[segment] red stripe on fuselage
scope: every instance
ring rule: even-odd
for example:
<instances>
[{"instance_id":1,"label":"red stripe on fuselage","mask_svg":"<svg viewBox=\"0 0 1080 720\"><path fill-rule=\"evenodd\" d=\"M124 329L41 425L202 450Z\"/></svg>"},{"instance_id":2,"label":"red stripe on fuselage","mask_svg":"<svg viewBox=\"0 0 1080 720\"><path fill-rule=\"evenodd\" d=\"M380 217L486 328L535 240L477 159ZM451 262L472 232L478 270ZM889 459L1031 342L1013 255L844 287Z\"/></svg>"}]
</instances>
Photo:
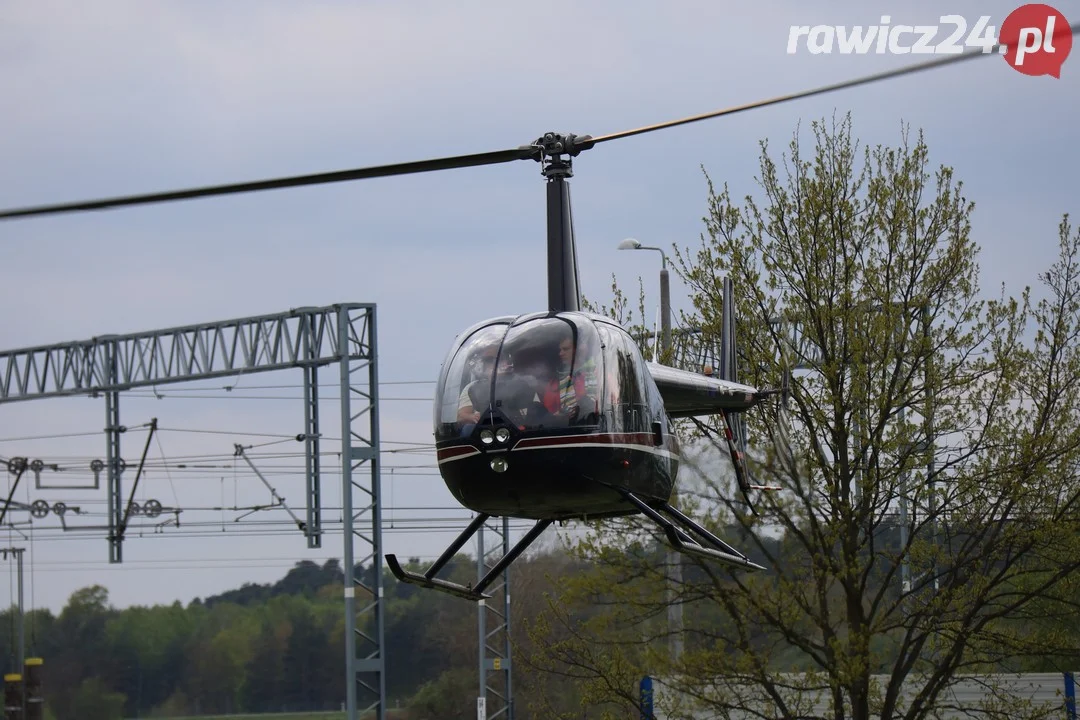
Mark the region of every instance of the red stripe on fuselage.
<instances>
[{"instance_id":1,"label":"red stripe on fuselage","mask_svg":"<svg viewBox=\"0 0 1080 720\"><path fill-rule=\"evenodd\" d=\"M582 444L606 444L615 446L622 445L647 446L657 449L663 449L674 453L678 452L678 447L672 436L664 436L664 446L654 446L654 437L652 433L598 433L596 434L570 435L559 435L540 437L527 437L517 442L512 448L531 449L546 447L554 448L561 445Z\"/></svg>"},{"instance_id":2,"label":"red stripe on fuselage","mask_svg":"<svg viewBox=\"0 0 1080 720\"><path fill-rule=\"evenodd\" d=\"M511 451L516 450L550 450L586 446L609 446L613 449L618 448L662 454L669 453L677 460L679 453L678 444L673 436L664 436L664 446L654 446L654 436L650 433L600 433L592 434L558 435L523 438L507 449ZM440 463L471 456L480 452L479 448L472 445L459 445L438 449L437 456Z\"/></svg>"}]
</instances>

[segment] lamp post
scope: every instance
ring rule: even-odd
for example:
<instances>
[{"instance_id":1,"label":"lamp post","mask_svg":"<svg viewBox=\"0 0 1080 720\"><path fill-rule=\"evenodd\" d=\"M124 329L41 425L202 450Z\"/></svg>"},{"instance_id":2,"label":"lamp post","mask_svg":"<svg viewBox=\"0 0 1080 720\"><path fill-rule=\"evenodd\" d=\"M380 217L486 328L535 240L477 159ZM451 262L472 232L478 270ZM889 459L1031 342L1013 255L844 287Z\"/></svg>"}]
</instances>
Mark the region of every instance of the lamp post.
<instances>
[{"instance_id":1,"label":"lamp post","mask_svg":"<svg viewBox=\"0 0 1080 720\"><path fill-rule=\"evenodd\" d=\"M662 268L660 272L661 330L662 337L661 346L664 360L669 360L668 356L671 349L670 295L669 276L666 264L666 255L661 248L642 245L637 239L627 238L618 245L619 250L653 250L661 253L662 259Z\"/></svg>"},{"instance_id":2,"label":"lamp post","mask_svg":"<svg viewBox=\"0 0 1080 720\"><path fill-rule=\"evenodd\" d=\"M682 636L683 624L682 606L676 600L677 591L682 579L680 554L669 547L667 554L667 563L669 570L668 597L668 620L672 662L677 663L681 657L683 648ZM639 241L633 238L627 238L618 245L619 250L654 250L660 252L662 257L662 268L660 274L662 351L661 359L669 362L671 347L670 296L668 271L666 265L666 255L661 248L642 245ZM675 505L677 488L673 488L671 503Z\"/></svg>"}]
</instances>

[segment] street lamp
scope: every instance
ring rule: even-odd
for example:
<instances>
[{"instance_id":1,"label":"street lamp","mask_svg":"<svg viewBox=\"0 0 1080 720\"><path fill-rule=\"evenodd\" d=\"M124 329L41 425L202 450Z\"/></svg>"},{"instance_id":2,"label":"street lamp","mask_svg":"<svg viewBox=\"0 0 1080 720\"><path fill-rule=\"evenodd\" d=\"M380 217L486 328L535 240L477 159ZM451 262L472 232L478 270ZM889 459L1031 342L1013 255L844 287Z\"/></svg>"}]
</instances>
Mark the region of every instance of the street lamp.
<instances>
[{"instance_id":1,"label":"street lamp","mask_svg":"<svg viewBox=\"0 0 1080 720\"><path fill-rule=\"evenodd\" d=\"M661 248L642 245L639 241L633 238L627 238L618 245L618 250L654 250L660 252L662 257L662 268L660 274L661 315L662 345L665 361L671 348L670 296L668 271L666 265L666 255Z\"/></svg>"},{"instance_id":2,"label":"street lamp","mask_svg":"<svg viewBox=\"0 0 1080 720\"><path fill-rule=\"evenodd\" d=\"M676 602L678 589L682 582L681 559L676 551L669 547L667 554L667 560L669 568L668 599L668 619L672 660L677 663L681 658L683 650L683 620L682 605ZM671 343L669 278L666 264L666 255L661 248L642 245L639 241L633 238L627 238L618 244L618 250L654 250L660 252L662 257L662 268L660 274L661 314L663 360L669 361ZM678 488L673 488L671 502L675 502Z\"/></svg>"}]
</instances>

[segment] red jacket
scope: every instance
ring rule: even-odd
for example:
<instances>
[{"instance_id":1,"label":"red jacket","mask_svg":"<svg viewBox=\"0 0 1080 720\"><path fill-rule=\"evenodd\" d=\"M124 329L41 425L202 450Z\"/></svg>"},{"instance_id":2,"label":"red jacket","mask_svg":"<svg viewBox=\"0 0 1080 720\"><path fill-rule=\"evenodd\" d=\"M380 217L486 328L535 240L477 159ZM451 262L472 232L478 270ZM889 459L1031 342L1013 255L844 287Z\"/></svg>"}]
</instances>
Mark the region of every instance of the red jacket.
<instances>
[{"instance_id":1,"label":"red jacket","mask_svg":"<svg viewBox=\"0 0 1080 720\"><path fill-rule=\"evenodd\" d=\"M561 397L558 380L550 380L547 386L542 400L544 405L549 412L556 414L562 410ZM575 373L573 384L575 396L579 399L585 395L585 379L583 373Z\"/></svg>"}]
</instances>

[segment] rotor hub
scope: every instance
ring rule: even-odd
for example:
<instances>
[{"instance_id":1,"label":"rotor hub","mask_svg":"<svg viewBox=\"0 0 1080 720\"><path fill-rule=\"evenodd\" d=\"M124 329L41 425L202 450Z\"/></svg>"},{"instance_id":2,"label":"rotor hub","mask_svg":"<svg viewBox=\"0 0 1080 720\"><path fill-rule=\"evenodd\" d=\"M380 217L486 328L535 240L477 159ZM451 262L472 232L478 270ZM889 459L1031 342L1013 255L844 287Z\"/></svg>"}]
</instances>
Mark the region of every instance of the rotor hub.
<instances>
[{"instance_id":1,"label":"rotor hub","mask_svg":"<svg viewBox=\"0 0 1080 720\"><path fill-rule=\"evenodd\" d=\"M542 174L548 178L567 178L572 177L572 163L571 158L583 151L592 148L595 144L593 138L587 135L579 136L569 133L562 133L548 132L529 146L534 149L534 159L542 164Z\"/></svg>"}]
</instances>

